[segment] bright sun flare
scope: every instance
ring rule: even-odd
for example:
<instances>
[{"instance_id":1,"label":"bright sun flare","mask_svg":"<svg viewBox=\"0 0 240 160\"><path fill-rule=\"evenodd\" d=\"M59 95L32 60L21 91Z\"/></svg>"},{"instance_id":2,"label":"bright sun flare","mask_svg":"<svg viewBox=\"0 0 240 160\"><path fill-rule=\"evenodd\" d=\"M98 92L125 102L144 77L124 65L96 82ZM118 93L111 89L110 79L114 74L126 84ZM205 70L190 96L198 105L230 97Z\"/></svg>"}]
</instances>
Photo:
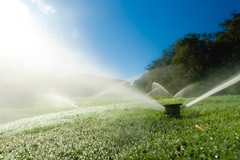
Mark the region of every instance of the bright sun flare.
<instances>
[{"instance_id":1,"label":"bright sun flare","mask_svg":"<svg viewBox=\"0 0 240 160\"><path fill-rule=\"evenodd\" d=\"M57 44L57 42L50 39L42 35L40 31L36 28L31 19L32 18L27 7L23 4L16 0L0 0L0 19L1 23L0 34L0 66L5 67L7 63L7 65L15 69L21 68L25 70L41 71L48 72L56 74L67 74L73 71L75 67L74 64L73 58L69 51Z\"/></svg>"},{"instance_id":2,"label":"bright sun flare","mask_svg":"<svg viewBox=\"0 0 240 160\"><path fill-rule=\"evenodd\" d=\"M19 65L19 67L23 67L31 69L35 69L41 67L38 65L41 59L38 54L39 54L37 45L41 44L41 39L38 35L36 30L34 29L30 14L27 7L19 2L18 0L2 0L0 3L0 20L1 18L0 41L1 45L0 50L0 55L3 60L5 60L5 63L16 63L13 65ZM47 59L49 57L44 57Z\"/></svg>"},{"instance_id":3,"label":"bright sun flare","mask_svg":"<svg viewBox=\"0 0 240 160\"><path fill-rule=\"evenodd\" d=\"M27 6L22 3L18 0L0 0L0 44L0 73L7 73L10 71L14 76L15 72L29 72L38 74L37 71L43 72L49 74L54 74L58 76L66 76L87 73L103 73L99 67L95 67L96 64L93 65L92 61L89 61L87 53L83 54L76 50L72 50L62 42L55 38L51 37L41 30L42 29L35 26L39 22L33 21L33 16L30 12ZM48 25L46 24L40 24L43 25Z\"/></svg>"},{"instance_id":4,"label":"bright sun flare","mask_svg":"<svg viewBox=\"0 0 240 160\"><path fill-rule=\"evenodd\" d=\"M10 49L16 48L20 50L21 50L26 48L26 44L30 43L33 37L31 36L33 31L32 28L30 20L30 15L28 11L27 7L22 4L17 0L4 0L0 1L0 10L1 28L0 32L1 36L0 35L1 44L4 44L3 48L7 50Z\"/></svg>"}]
</instances>

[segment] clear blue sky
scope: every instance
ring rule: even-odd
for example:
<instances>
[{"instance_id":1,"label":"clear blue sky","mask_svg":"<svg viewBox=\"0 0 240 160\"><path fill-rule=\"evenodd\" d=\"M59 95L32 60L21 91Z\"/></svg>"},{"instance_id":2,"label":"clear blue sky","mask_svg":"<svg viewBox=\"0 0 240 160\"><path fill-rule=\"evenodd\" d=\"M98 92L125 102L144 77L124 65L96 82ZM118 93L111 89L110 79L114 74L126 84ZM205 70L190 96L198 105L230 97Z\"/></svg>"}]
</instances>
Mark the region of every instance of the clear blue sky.
<instances>
[{"instance_id":1,"label":"clear blue sky","mask_svg":"<svg viewBox=\"0 0 240 160\"><path fill-rule=\"evenodd\" d=\"M20 0L28 7L38 23L50 33L62 40L67 44L88 54L97 61L99 66L115 72L119 78L125 79L145 71L145 67L153 61L160 57L162 50L168 48L174 41L188 33L213 33L222 29L217 25L226 18L230 18L230 13L234 10L240 12L240 0Z\"/></svg>"}]
</instances>

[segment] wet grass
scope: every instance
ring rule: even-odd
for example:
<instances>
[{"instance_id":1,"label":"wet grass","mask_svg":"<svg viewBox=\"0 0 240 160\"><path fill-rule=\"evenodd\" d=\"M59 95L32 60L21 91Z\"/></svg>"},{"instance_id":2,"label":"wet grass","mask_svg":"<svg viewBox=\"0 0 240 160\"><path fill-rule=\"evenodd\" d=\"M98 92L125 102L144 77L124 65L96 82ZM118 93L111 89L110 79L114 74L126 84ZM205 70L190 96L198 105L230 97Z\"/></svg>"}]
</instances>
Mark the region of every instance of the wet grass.
<instances>
[{"instance_id":1,"label":"wet grass","mask_svg":"<svg viewBox=\"0 0 240 160\"><path fill-rule=\"evenodd\" d=\"M169 118L161 111L150 109L134 107L119 109L106 110L102 112L92 112L85 116L76 113L70 116L68 121L39 127L34 127L19 131L13 134L9 132L1 132L0 139L0 159L240 159L240 96L218 96L209 98L198 103L193 106L181 111L182 118ZM170 99L163 102L165 103L175 101ZM177 101L186 101L185 98Z\"/></svg>"}]
</instances>

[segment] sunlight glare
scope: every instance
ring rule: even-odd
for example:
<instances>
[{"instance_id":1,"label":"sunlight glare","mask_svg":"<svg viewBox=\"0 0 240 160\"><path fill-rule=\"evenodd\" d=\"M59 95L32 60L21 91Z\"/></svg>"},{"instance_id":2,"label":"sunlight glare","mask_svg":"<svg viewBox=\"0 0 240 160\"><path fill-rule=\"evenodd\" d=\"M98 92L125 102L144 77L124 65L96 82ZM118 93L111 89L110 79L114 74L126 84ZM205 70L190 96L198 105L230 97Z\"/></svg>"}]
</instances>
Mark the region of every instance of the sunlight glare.
<instances>
[{"instance_id":1,"label":"sunlight glare","mask_svg":"<svg viewBox=\"0 0 240 160\"><path fill-rule=\"evenodd\" d=\"M32 20L31 14L29 12L28 8L17 0L2 0L0 3L0 18L1 22L0 37L0 63L1 61L0 67L2 68L8 66L8 70L10 66L14 70L24 69L29 71L42 71L55 74L67 74L71 72L75 72L76 64L73 55L69 53L70 51L58 44L59 43L55 40L50 39L46 36L41 34L41 30L37 29Z\"/></svg>"},{"instance_id":2,"label":"sunlight glare","mask_svg":"<svg viewBox=\"0 0 240 160\"><path fill-rule=\"evenodd\" d=\"M10 48L11 52L13 48L21 50L25 50L27 43L31 43L32 36L31 36L33 31L30 22L30 15L28 11L27 7L22 4L17 0L4 0L0 1L0 11L1 27L0 31L1 37L0 35L1 44L5 44L3 46L5 50L9 50Z\"/></svg>"}]
</instances>

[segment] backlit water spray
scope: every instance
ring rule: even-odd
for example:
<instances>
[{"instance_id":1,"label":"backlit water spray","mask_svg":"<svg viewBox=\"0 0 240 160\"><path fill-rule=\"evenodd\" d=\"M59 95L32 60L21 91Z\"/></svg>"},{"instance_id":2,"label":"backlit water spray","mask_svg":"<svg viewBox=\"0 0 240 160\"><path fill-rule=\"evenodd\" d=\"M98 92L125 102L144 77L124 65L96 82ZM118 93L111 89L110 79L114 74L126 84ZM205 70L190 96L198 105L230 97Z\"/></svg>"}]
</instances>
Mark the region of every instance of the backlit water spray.
<instances>
[{"instance_id":1,"label":"backlit water spray","mask_svg":"<svg viewBox=\"0 0 240 160\"><path fill-rule=\"evenodd\" d=\"M137 103L141 103L145 105L147 107L152 107L160 110L164 110L163 106L159 104L148 98L145 94L138 91L128 84L131 79L136 79L134 78L139 76L138 75L130 78L129 79L113 85L113 86L110 87L85 99L80 106L81 107L86 105L92 102L96 101L103 99L104 101L104 97L108 99L109 100L105 100L106 102L110 100L111 103L116 103L114 104L121 103L133 103L131 102Z\"/></svg>"},{"instance_id":2,"label":"backlit water spray","mask_svg":"<svg viewBox=\"0 0 240 160\"><path fill-rule=\"evenodd\" d=\"M146 95L154 95L155 94L163 96L168 96L173 97L163 86L156 82L153 82L151 88L152 90Z\"/></svg>"},{"instance_id":3,"label":"backlit water spray","mask_svg":"<svg viewBox=\"0 0 240 160\"><path fill-rule=\"evenodd\" d=\"M56 35L47 29L41 22L36 22L36 19L27 6L17 0L0 0L0 17L1 21L0 36L0 108L0 123L4 123L19 119L28 117L73 109L81 106L80 100L86 99L85 104L96 100L96 105L100 101L104 103L105 99L112 101L116 99L113 103L117 103L122 100L129 102L147 103L151 106L161 108L161 106L154 102L146 96L133 89L131 85L122 85L123 81L115 79L116 75L101 67L92 52L81 48L86 47L79 44L76 48L65 42L69 39L63 40L57 37L66 37L60 33ZM46 18L46 15L41 15Z\"/></svg>"},{"instance_id":4,"label":"backlit water spray","mask_svg":"<svg viewBox=\"0 0 240 160\"><path fill-rule=\"evenodd\" d=\"M174 98L180 97L184 97L186 93L190 93L188 92L193 88L194 84L191 84L187 86L182 89L174 95Z\"/></svg>"},{"instance_id":5,"label":"backlit water spray","mask_svg":"<svg viewBox=\"0 0 240 160\"><path fill-rule=\"evenodd\" d=\"M185 105L185 107L187 107L191 106L196 103L197 103L206 98L226 88L240 81L240 73L239 73L220 85L214 88L201 96L190 102Z\"/></svg>"}]
</instances>

